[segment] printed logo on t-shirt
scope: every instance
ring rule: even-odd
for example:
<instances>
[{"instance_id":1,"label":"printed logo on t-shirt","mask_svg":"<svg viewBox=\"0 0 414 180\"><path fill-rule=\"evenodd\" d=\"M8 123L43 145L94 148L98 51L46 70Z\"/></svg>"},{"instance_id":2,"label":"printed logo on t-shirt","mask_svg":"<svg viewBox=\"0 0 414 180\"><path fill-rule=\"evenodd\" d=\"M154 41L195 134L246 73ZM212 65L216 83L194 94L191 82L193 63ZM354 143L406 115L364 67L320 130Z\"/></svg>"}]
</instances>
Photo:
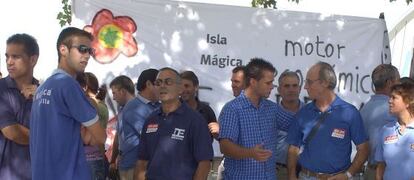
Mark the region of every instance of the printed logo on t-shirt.
<instances>
[{"instance_id":1,"label":"printed logo on t-shirt","mask_svg":"<svg viewBox=\"0 0 414 180\"><path fill-rule=\"evenodd\" d=\"M331 136L334 137L342 139L344 139L346 132L344 129L339 129L335 128L333 131Z\"/></svg>"},{"instance_id":2,"label":"printed logo on t-shirt","mask_svg":"<svg viewBox=\"0 0 414 180\"><path fill-rule=\"evenodd\" d=\"M396 143L398 139L398 136L396 135L391 135L386 137L385 136L384 143L385 144L389 144Z\"/></svg>"},{"instance_id":3,"label":"printed logo on t-shirt","mask_svg":"<svg viewBox=\"0 0 414 180\"><path fill-rule=\"evenodd\" d=\"M158 124L149 124L147 127L146 133L150 133L157 132L158 128Z\"/></svg>"},{"instance_id":4,"label":"printed logo on t-shirt","mask_svg":"<svg viewBox=\"0 0 414 180\"><path fill-rule=\"evenodd\" d=\"M185 129L183 129L175 128L173 133L171 137L173 139L179 140L183 140L184 139Z\"/></svg>"},{"instance_id":5,"label":"printed logo on t-shirt","mask_svg":"<svg viewBox=\"0 0 414 180\"><path fill-rule=\"evenodd\" d=\"M414 152L414 144L411 144L410 147L412 152Z\"/></svg>"}]
</instances>

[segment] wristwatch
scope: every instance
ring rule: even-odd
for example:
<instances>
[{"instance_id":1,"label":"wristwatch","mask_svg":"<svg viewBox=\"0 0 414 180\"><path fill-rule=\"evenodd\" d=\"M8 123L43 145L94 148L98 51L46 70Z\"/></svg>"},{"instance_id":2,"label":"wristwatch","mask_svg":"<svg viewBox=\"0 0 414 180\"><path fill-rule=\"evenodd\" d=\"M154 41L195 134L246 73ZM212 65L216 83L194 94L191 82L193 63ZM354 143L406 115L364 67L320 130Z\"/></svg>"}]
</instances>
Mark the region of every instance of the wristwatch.
<instances>
[{"instance_id":1,"label":"wristwatch","mask_svg":"<svg viewBox=\"0 0 414 180\"><path fill-rule=\"evenodd\" d=\"M345 172L345 173L348 179L352 179L353 177L353 175L348 171Z\"/></svg>"}]
</instances>

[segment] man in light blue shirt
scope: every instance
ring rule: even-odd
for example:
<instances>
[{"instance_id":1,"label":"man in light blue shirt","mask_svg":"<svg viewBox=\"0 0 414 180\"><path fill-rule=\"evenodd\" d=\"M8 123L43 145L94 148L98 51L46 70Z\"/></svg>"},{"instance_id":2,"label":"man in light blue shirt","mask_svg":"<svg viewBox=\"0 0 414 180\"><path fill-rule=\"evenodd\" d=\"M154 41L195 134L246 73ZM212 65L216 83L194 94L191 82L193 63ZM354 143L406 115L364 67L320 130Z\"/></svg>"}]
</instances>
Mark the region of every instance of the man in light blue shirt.
<instances>
[{"instance_id":1,"label":"man in light blue shirt","mask_svg":"<svg viewBox=\"0 0 414 180\"><path fill-rule=\"evenodd\" d=\"M374 161L374 157L379 139L379 135L383 126L390 122L395 122L396 118L389 113L389 107L388 102L391 91L391 87L398 82L400 76L397 68L389 64L381 64L376 67L373 71L371 76L375 89L375 94L371 96L370 100L362 107L360 111L364 124L364 126L369 138L370 150L370 154L368 160L368 166L366 171L364 175L366 179L374 179L375 177L376 162Z\"/></svg>"},{"instance_id":2,"label":"man in light blue shirt","mask_svg":"<svg viewBox=\"0 0 414 180\"><path fill-rule=\"evenodd\" d=\"M118 147L119 151L118 160L118 167L121 180L129 180L133 179L135 166L138 159L138 146L140 141L141 131L147 117L156 108L150 103L156 101L156 97L153 88L153 83L158 72L150 69L143 72L138 80L137 87L140 92L135 99L134 93L135 95L134 84L130 78L122 75L117 77L111 82L110 87L112 90L113 98L122 108L118 116L117 131ZM153 80L149 77L143 78L148 75L149 76L153 75Z\"/></svg>"},{"instance_id":3,"label":"man in light blue shirt","mask_svg":"<svg viewBox=\"0 0 414 180\"><path fill-rule=\"evenodd\" d=\"M288 145L285 141L287 137L289 127L291 122L295 120L295 115L304 104L304 103L299 100L299 96L301 87L299 83L300 80L298 74L292 71L284 71L280 76L278 80L279 85L277 89L282 99L278 107L277 116L280 122L281 126L277 136L277 148L276 152L277 172L278 179L287 179L287 161Z\"/></svg>"}]
</instances>

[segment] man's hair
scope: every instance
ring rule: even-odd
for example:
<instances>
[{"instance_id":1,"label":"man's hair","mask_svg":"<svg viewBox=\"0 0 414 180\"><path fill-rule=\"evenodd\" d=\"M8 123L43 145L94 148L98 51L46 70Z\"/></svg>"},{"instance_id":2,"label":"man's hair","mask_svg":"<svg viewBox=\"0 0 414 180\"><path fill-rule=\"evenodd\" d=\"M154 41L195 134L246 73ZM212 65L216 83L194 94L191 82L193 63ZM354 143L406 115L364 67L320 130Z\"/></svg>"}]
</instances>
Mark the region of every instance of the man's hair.
<instances>
[{"instance_id":1,"label":"man's hair","mask_svg":"<svg viewBox=\"0 0 414 180\"><path fill-rule=\"evenodd\" d=\"M246 87L249 87L250 85L250 79L252 78L258 81L263 77L263 71L267 70L273 73L276 73L276 70L272 64L265 60L261 58L252 58L249 63L245 66L244 71L245 77Z\"/></svg>"},{"instance_id":2,"label":"man's hair","mask_svg":"<svg viewBox=\"0 0 414 180\"><path fill-rule=\"evenodd\" d=\"M181 78L179 73L175 69L168 67L163 67L165 68L161 68L159 71L159 73L163 71L167 71L168 70L173 72L176 76L176 81L179 85L181 82Z\"/></svg>"},{"instance_id":3,"label":"man's hair","mask_svg":"<svg viewBox=\"0 0 414 180\"><path fill-rule=\"evenodd\" d=\"M237 67L233 68L232 73L236 73L240 71L242 71L244 74L244 70L245 66L235 66Z\"/></svg>"},{"instance_id":4,"label":"man's hair","mask_svg":"<svg viewBox=\"0 0 414 180\"><path fill-rule=\"evenodd\" d=\"M146 82L149 81L153 84L156 79L157 75L159 71L155 69L145 69L140 75L137 81L136 88L139 91L145 90L147 86L146 87Z\"/></svg>"},{"instance_id":5,"label":"man's hair","mask_svg":"<svg viewBox=\"0 0 414 180\"><path fill-rule=\"evenodd\" d=\"M199 82L198 78L194 72L192 71L185 71L180 74L181 79L185 79L190 81L192 82L194 86L199 86Z\"/></svg>"},{"instance_id":6,"label":"man's hair","mask_svg":"<svg viewBox=\"0 0 414 180\"><path fill-rule=\"evenodd\" d=\"M37 42L35 38L30 35L24 33L22 34L15 34L8 38L6 43L7 45L12 44L19 44L24 46L24 50L25 52L28 56L39 55L39 47Z\"/></svg>"},{"instance_id":7,"label":"man's hair","mask_svg":"<svg viewBox=\"0 0 414 180\"><path fill-rule=\"evenodd\" d=\"M374 83L375 90L383 90L386 86L386 82L390 80L398 80L400 77L398 70L396 67L390 64L380 64L374 69L371 76L372 80L373 85Z\"/></svg>"},{"instance_id":8,"label":"man's hair","mask_svg":"<svg viewBox=\"0 0 414 180\"><path fill-rule=\"evenodd\" d=\"M329 64L325 62L319 61L319 62L315 64L319 67L319 78L320 80L328 82L328 88L332 90L336 87L337 81L336 75L334 70L332 66Z\"/></svg>"},{"instance_id":9,"label":"man's hair","mask_svg":"<svg viewBox=\"0 0 414 180\"><path fill-rule=\"evenodd\" d=\"M401 96L404 103L408 104L408 110L412 116L413 114L414 116L414 84L408 82L405 83L400 83L395 85L391 87L391 92L394 93L395 93Z\"/></svg>"},{"instance_id":10,"label":"man's hair","mask_svg":"<svg viewBox=\"0 0 414 180\"><path fill-rule=\"evenodd\" d=\"M111 89L113 87L120 89L123 89L130 93L131 94L135 95L135 90L133 81L128 77L124 75L120 75L111 81L110 85Z\"/></svg>"},{"instance_id":11,"label":"man's hair","mask_svg":"<svg viewBox=\"0 0 414 180\"><path fill-rule=\"evenodd\" d=\"M291 71L287 70L289 71L284 71L280 76L278 79L278 81L279 85L280 85L283 79L283 78L288 77L295 77L299 82L300 80L299 75L295 72Z\"/></svg>"},{"instance_id":12,"label":"man's hair","mask_svg":"<svg viewBox=\"0 0 414 180\"><path fill-rule=\"evenodd\" d=\"M61 55L59 50L59 46L63 44L64 45L70 48L70 45L71 47L73 42L72 42L74 37L85 37L92 41L93 40L93 36L88 32L74 27L69 27L62 30L58 38L57 43L56 45L59 59L60 62L60 59Z\"/></svg>"},{"instance_id":13,"label":"man's hair","mask_svg":"<svg viewBox=\"0 0 414 180\"><path fill-rule=\"evenodd\" d=\"M401 84L406 83L410 83L414 84L414 79L413 79L409 77L402 77L402 79L401 77L399 81Z\"/></svg>"}]
</instances>

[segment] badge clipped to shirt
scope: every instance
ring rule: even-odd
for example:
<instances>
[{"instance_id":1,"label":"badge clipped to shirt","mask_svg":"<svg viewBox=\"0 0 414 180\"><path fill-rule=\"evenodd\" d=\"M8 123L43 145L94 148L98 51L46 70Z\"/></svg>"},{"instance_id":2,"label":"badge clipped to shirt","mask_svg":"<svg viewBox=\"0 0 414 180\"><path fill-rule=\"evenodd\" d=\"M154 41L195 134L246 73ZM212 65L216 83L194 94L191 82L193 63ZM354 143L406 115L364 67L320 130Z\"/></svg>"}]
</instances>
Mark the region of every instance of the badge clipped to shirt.
<instances>
[{"instance_id":1,"label":"badge clipped to shirt","mask_svg":"<svg viewBox=\"0 0 414 180\"><path fill-rule=\"evenodd\" d=\"M412 152L414 152L414 144L411 144L410 147Z\"/></svg>"},{"instance_id":2,"label":"badge clipped to shirt","mask_svg":"<svg viewBox=\"0 0 414 180\"><path fill-rule=\"evenodd\" d=\"M150 133L157 132L158 128L158 124L148 124L147 128L146 133Z\"/></svg>"},{"instance_id":3,"label":"badge clipped to shirt","mask_svg":"<svg viewBox=\"0 0 414 180\"><path fill-rule=\"evenodd\" d=\"M389 135L391 136L386 136L384 140L384 144L389 144L396 143L398 140L398 135Z\"/></svg>"},{"instance_id":4,"label":"badge clipped to shirt","mask_svg":"<svg viewBox=\"0 0 414 180\"><path fill-rule=\"evenodd\" d=\"M337 138L344 139L346 132L344 129L341 129L335 128L332 133L331 136Z\"/></svg>"}]
</instances>

